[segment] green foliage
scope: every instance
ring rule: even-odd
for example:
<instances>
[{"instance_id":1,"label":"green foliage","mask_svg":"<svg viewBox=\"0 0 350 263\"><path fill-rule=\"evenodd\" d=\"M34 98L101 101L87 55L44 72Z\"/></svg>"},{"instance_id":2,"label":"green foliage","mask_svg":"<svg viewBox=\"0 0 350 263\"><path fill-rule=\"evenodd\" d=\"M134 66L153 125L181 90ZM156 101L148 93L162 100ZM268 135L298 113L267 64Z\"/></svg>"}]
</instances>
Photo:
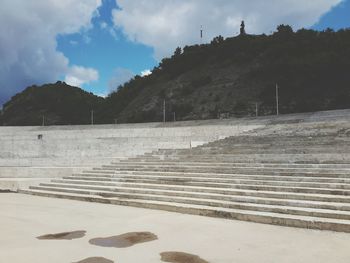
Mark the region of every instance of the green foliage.
<instances>
[{"instance_id":1,"label":"green foliage","mask_svg":"<svg viewBox=\"0 0 350 263\"><path fill-rule=\"evenodd\" d=\"M173 57L177 57L181 55L182 54L182 50L181 47L177 47L174 53Z\"/></svg>"},{"instance_id":2,"label":"green foliage","mask_svg":"<svg viewBox=\"0 0 350 263\"><path fill-rule=\"evenodd\" d=\"M215 45L214 46L222 44L224 42L224 38L220 35L216 37L211 41L211 45Z\"/></svg>"},{"instance_id":3,"label":"green foliage","mask_svg":"<svg viewBox=\"0 0 350 263\"><path fill-rule=\"evenodd\" d=\"M61 81L54 84L48 84L41 87L35 86L28 87L25 91L16 95L8 102L3 106L2 125L42 125L44 117L46 125L77 124L86 124L90 123L91 110L98 109L102 103L103 99L85 91L79 88L69 86Z\"/></svg>"},{"instance_id":4,"label":"green foliage","mask_svg":"<svg viewBox=\"0 0 350 263\"><path fill-rule=\"evenodd\" d=\"M192 103L188 102L189 103L181 102L179 103L174 105L173 108L173 112L175 112L178 119L179 118L183 118L190 114L192 112L193 108L193 107Z\"/></svg>"},{"instance_id":5,"label":"green foliage","mask_svg":"<svg viewBox=\"0 0 350 263\"><path fill-rule=\"evenodd\" d=\"M209 76L202 76L204 77L199 77L194 79L188 84L184 85L182 89L181 90L181 94L182 96L186 96L190 95L198 89L201 88L206 85L210 84L212 81L211 77Z\"/></svg>"}]
</instances>

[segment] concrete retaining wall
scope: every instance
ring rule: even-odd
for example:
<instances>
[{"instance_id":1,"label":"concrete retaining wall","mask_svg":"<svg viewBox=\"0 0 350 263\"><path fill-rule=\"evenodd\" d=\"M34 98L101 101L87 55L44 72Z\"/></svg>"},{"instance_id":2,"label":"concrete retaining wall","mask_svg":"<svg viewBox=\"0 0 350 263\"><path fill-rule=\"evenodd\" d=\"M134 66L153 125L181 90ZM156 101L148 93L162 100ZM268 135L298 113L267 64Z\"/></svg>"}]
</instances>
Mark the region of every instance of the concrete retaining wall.
<instances>
[{"instance_id":1,"label":"concrete retaining wall","mask_svg":"<svg viewBox=\"0 0 350 263\"><path fill-rule=\"evenodd\" d=\"M263 124L255 122L244 124L237 120L224 121L214 120L215 121L169 123L165 124L157 123L141 124L119 125L73 126L27 127L0 127L0 178L14 179L21 178L51 178L60 177L96 166L107 164L118 159L134 156L160 149L178 149L194 147L206 143L261 127Z\"/></svg>"},{"instance_id":2,"label":"concrete retaining wall","mask_svg":"<svg viewBox=\"0 0 350 263\"><path fill-rule=\"evenodd\" d=\"M159 123L115 125L77 126L24 127L0 127L0 189L4 188L14 190L19 183L24 183L37 178L51 178L60 177L110 163L121 158L131 157L160 149L184 149L194 147L213 141L271 125L281 125L298 123L341 120L348 121L350 117L350 110L335 111L288 115L240 119L196 121L169 123Z\"/></svg>"}]
</instances>

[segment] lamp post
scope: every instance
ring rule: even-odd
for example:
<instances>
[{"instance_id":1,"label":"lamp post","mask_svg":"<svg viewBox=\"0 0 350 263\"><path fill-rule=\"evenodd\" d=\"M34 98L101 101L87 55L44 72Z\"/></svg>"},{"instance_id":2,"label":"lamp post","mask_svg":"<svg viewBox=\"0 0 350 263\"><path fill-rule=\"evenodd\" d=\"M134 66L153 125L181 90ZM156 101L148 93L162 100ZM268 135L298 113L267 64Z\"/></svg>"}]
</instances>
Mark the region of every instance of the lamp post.
<instances>
[{"instance_id":1,"label":"lamp post","mask_svg":"<svg viewBox=\"0 0 350 263\"><path fill-rule=\"evenodd\" d=\"M276 111L277 117L279 114L279 88L277 83L276 85Z\"/></svg>"},{"instance_id":2,"label":"lamp post","mask_svg":"<svg viewBox=\"0 0 350 263\"><path fill-rule=\"evenodd\" d=\"M165 124L166 120L166 102L164 99L163 104L163 121Z\"/></svg>"}]
</instances>

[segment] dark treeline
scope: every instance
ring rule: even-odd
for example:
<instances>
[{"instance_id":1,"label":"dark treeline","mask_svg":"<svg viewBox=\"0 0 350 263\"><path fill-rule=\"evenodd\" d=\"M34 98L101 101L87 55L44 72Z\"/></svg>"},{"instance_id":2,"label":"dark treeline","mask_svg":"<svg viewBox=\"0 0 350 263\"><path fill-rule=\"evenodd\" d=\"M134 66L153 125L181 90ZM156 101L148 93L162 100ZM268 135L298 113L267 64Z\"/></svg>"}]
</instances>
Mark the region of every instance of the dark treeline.
<instances>
[{"instance_id":1,"label":"dark treeline","mask_svg":"<svg viewBox=\"0 0 350 263\"><path fill-rule=\"evenodd\" d=\"M103 105L104 99L84 91L80 88L72 87L62 82L58 82L54 84L48 84L41 86L33 86L29 87L22 92L16 95L8 102L3 105L3 113L0 118L3 125L49 125L80 124L87 124L91 122L91 110L99 108Z\"/></svg>"},{"instance_id":2,"label":"dark treeline","mask_svg":"<svg viewBox=\"0 0 350 263\"><path fill-rule=\"evenodd\" d=\"M49 116L54 111L51 123L83 124L89 122L90 108L94 107L96 123L137 122L162 121L163 100L166 100L167 119L172 121L174 112L177 120L217 118L219 116L254 116L257 104L260 115L275 114L275 87L278 83L280 98L280 113L287 113L350 108L350 30L342 30L335 32L329 29L322 32L304 29L294 32L290 26L282 25L271 35L256 35L242 34L236 37L224 39L220 36L214 38L210 44L188 46L176 49L172 57L163 59L158 66L154 68L151 75L144 77L137 76L119 88L105 99L99 99L89 94L74 96L61 96L56 93L42 95L42 103L24 98L36 96L28 89L22 94L16 96L5 105L2 118L4 124L35 124L39 120L32 114L38 114L38 108ZM58 114L56 107L68 110ZM56 96L62 98L58 103ZM23 102L19 103L19 96Z\"/></svg>"}]
</instances>

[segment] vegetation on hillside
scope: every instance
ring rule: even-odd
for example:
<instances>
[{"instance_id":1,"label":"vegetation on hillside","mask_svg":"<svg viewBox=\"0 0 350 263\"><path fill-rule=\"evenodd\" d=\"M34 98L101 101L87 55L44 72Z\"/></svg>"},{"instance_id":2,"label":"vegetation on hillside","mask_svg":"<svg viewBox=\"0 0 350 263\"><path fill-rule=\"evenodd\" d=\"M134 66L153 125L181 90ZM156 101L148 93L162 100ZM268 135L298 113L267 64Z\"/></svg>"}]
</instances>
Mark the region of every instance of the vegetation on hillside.
<instances>
[{"instance_id":1,"label":"vegetation on hillside","mask_svg":"<svg viewBox=\"0 0 350 263\"><path fill-rule=\"evenodd\" d=\"M174 56L162 60L158 67L153 70L153 74L143 78L137 77L129 82L107 97L105 107L101 112L104 123L117 117L120 121L127 122L158 121L162 119L162 111L163 99L167 102L168 119L171 119L174 111L178 119L192 119L215 118L222 113L232 116L245 116L254 115L257 103L260 115L274 114L276 110L275 101L275 87L278 83L280 98L280 113L289 113L346 108L350 108L350 30L342 30L335 32L329 29L322 32L304 29L294 32L290 26L281 25L273 35L242 35L237 37L225 39L218 35L210 44L190 46L176 49Z\"/></svg>"},{"instance_id":2,"label":"vegetation on hillside","mask_svg":"<svg viewBox=\"0 0 350 263\"><path fill-rule=\"evenodd\" d=\"M90 124L90 113L92 109L99 108L103 102L103 99L79 88L72 87L60 81L56 83L44 85L40 87L36 86L29 87L22 92L16 95L8 102L4 104L1 119L3 125L39 125L82 124Z\"/></svg>"},{"instance_id":3,"label":"vegetation on hillside","mask_svg":"<svg viewBox=\"0 0 350 263\"><path fill-rule=\"evenodd\" d=\"M154 68L151 75L144 77L137 76L119 88L105 99L98 99L90 94L80 95L79 102L74 110L60 111L56 110L52 123L68 123L75 124L82 123L82 117L74 117L66 112L76 112L80 116L85 116L88 123L90 107L96 110L96 123L137 122L162 121L163 100L166 100L167 120L173 120L174 112L177 120L216 118L220 116L254 116L257 104L260 116L276 113L275 98L275 88L278 83L280 98L280 113L290 113L347 108L350 108L350 30L342 30L335 32L329 29L321 32L304 29L294 32L290 26L282 25L271 35L256 35L242 34L236 37L224 39L220 36L214 38L210 44L187 46L183 48L177 48L172 57L163 59L158 66ZM38 122L42 114L34 110L38 103L27 98L32 98L32 93L30 89L11 100L4 108L4 123L26 124ZM59 105L56 93L44 98L47 113L51 112L52 104L59 108L73 108L71 101L75 98L62 91ZM21 104L15 103L20 98L25 101L27 106L23 109L18 108ZM10 107L14 109L8 114Z\"/></svg>"}]
</instances>

